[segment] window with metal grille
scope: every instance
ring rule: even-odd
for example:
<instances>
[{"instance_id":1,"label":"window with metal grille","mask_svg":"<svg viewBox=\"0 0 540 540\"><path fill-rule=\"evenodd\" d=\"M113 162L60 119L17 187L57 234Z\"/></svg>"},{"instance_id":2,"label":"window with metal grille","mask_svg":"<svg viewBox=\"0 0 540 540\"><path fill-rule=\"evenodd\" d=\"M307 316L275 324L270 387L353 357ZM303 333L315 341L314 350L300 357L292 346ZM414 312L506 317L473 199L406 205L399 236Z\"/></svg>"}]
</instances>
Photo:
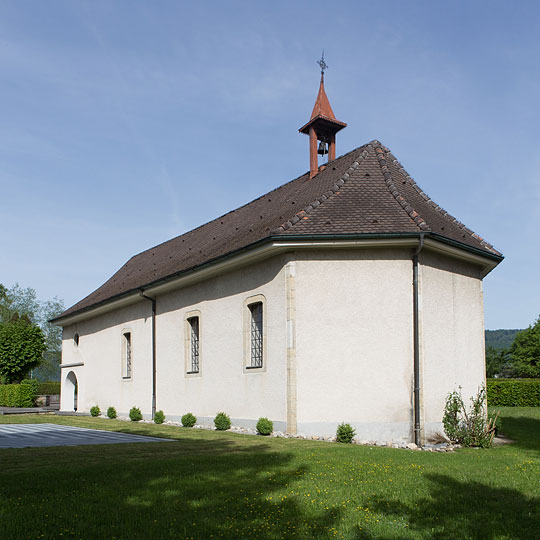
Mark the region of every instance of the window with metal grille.
<instances>
[{"instance_id":1,"label":"window with metal grille","mask_svg":"<svg viewBox=\"0 0 540 540\"><path fill-rule=\"evenodd\" d=\"M262 301L248 305L251 314L250 321L250 368L263 367L263 306Z\"/></svg>"},{"instance_id":2,"label":"window with metal grille","mask_svg":"<svg viewBox=\"0 0 540 540\"><path fill-rule=\"evenodd\" d=\"M123 335L123 379L130 379L132 372L132 349L131 332L124 332Z\"/></svg>"},{"instance_id":3,"label":"window with metal grille","mask_svg":"<svg viewBox=\"0 0 540 540\"><path fill-rule=\"evenodd\" d=\"M189 373L199 373L199 317L195 316L187 319L189 324L190 340L189 346L190 356L190 360Z\"/></svg>"}]
</instances>

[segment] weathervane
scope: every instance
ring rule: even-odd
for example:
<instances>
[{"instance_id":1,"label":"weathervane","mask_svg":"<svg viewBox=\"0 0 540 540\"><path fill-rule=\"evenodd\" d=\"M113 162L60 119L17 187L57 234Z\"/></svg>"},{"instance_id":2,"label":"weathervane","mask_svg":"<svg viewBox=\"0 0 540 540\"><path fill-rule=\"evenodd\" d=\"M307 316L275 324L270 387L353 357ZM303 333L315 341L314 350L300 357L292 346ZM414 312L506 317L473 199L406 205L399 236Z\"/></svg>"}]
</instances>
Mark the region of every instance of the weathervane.
<instances>
[{"instance_id":1,"label":"weathervane","mask_svg":"<svg viewBox=\"0 0 540 540\"><path fill-rule=\"evenodd\" d=\"M323 48L321 59L316 63L320 66L321 70L321 75L324 75L324 72L328 67L324 59L324 50Z\"/></svg>"}]
</instances>

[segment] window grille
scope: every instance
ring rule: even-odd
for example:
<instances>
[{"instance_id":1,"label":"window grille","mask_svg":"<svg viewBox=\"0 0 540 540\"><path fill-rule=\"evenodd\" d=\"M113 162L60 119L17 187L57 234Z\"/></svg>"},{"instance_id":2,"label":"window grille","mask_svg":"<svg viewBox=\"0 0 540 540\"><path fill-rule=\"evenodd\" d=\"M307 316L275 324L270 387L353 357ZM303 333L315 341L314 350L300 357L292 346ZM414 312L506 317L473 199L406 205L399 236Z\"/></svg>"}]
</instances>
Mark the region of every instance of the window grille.
<instances>
[{"instance_id":1,"label":"window grille","mask_svg":"<svg viewBox=\"0 0 540 540\"><path fill-rule=\"evenodd\" d=\"M250 367L263 367L263 306L262 302L257 302L249 306L251 314L250 329L250 360L251 362Z\"/></svg>"},{"instance_id":2,"label":"window grille","mask_svg":"<svg viewBox=\"0 0 540 540\"><path fill-rule=\"evenodd\" d=\"M132 352L131 333L127 332L123 334L124 338L124 371L123 378L127 379L131 378L132 368Z\"/></svg>"},{"instance_id":3,"label":"window grille","mask_svg":"<svg viewBox=\"0 0 540 540\"><path fill-rule=\"evenodd\" d=\"M190 373L199 373L199 317L193 317L188 319L188 322L190 326Z\"/></svg>"}]
</instances>

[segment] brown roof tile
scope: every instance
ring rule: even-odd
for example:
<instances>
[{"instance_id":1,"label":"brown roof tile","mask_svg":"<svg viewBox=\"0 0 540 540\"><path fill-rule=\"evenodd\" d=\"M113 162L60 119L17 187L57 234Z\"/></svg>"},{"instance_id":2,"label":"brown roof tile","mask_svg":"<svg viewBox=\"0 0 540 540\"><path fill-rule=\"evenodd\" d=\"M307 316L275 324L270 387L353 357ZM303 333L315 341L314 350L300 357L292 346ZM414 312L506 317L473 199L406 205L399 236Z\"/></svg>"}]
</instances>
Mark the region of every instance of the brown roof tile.
<instances>
[{"instance_id":1,"label":"brown roof tile","mask_svg":"<svg viewBox=\"0 0 540 540\"><path fill-rule=\"evenodd\" d=\"M311 181L307 173L241 207L195 229L136 255L128 261L104 284L85 298L64 312L59 318L75 313L204 264L268 238L313 235L340 235L433 233L493 256L501 256L499 252L437 205L421 190L387 148L375 140L327 164Z\"/></svg>"}]
</instances>

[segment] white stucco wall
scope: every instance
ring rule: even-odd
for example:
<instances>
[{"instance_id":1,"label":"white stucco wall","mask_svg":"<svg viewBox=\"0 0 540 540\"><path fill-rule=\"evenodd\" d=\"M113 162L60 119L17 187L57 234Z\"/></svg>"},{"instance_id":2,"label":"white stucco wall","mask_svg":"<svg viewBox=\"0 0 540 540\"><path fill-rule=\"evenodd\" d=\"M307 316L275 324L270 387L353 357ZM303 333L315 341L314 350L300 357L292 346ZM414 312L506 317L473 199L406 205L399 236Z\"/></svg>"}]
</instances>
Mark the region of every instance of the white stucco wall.
<instances>
[{"instance_id":1,"label":"white stucco wall","mask_svg":"<svg viewBox=\"0 0 540 540\"><path fill-rule=\"evenodd\" d=\"M463 398L469 404L469 398L477 393L480 386L485 383L484 322L482 281L477 267L467 263L426 252L421 253L420 264L421 300L421 311L420 316L422 332L421 338L423 423L426 436L443 431L441 422L447 393L462 387Z\"/></svg>"},{"instance_id":2,"label":"white stucco wall","mask_svg":"<svg viewBox=\"0 0 540 540\"><path fill-rule=\"evenodd\" d=\"M62 369L62 384L71 370L78 378L78 412L88 412L91 406L98 404L104 413L109 406L114 406L119 413L127 413L131 407L138 406L144 414L151 412L151 303L147 301L142 302L90 319L65 327L63 333L62 364L83 363L85 365ZM122 379L122 330L130 330L132 337L132 377L128 380ZM70 410L72 401L62 385L61 410ZM75 346L73 339L74 334L79 333L79 347Z\"/></svg>"},{"instance_id":3,"label":"white stucco wall","mask_svg":"<svg viewBox=\"0 0 540 540\"><path fill-rule=\"evenodd\" d=\"M404 248L364 248L291 251L157 296L157 408L174 421L190 410L204 423L210 423L217 412L225 410L236 424L252 428L259 417L266 416L273 420L276 430L285 430L287 417L301 435L334 435L338 423L347 421L355 427L358 439L374 441L410 441L413 437L413 365L412 250ZM467 399L484 380L483 306L481 280L476 266L424 250L420 257L420 331L422 416L426 435L440 430L445 394L461 385ZM133 406L139 406L146 417L151 415L152 366L151 331L151 302L142 299L135 304L65 327L62 364L81 364L62 369L62 382L72 371L79 380L79 411L87 411L97 403L103 411L113 405L122 416ZM266 348L263 370L245 370L244 352L246 301L255 296L264 299ZM195 310L200 316L200 375L186 374L185 317ZM121 372L122 330L131 330L133 349L133 379L123 381ZM63 384L61 410L69 410L72 405L72 387ZM77 331L81 338L76 348L72 337Z\"/></svg>"},{"instance_id":4,"label":"white stucco wall","mask_svg":"<svg viewBox=\"0 0 540 540\"><path fill-rule=\"evenodd\" d=\"M156 340L157 375L156 408L164 411L169 419L177 419L190 410L202 421L211 422L217 412L225 411L236 423L253 426L259 417L266 416L274 420L277 429L285 429L286 411L286 318L285 279L283 269L283 255L157 297ZM63 379L73 370L79 381L78 411L87 411L97 403L104 412L108 406L114 406L120 415L126 415L132 406L138 406L146 417L151 415L152 362L151 337L151 302L142 299L136 304L64 328L63 364L84 362L84 366L63 369ZM244 370L244 321L246 300L256 295L263 295L265 299L266 352L263 370ZM185 314L194 310L200 311L200 376L186 376L185 340ZM131 331L133 347L132 380L123 380L121 372L122 332L125 328ZM71 400L65 390L61 410L70 410ZM79 347L75 347L72 339L76 331L80 337Z\"/></svg>"},{"instance_id":5,"label":"white stucco wall","mask_svg":"<svg viewBox=\"0 0 540 540\"><path fill-rule=\"evenodd\" d=\"M274 421L278 427L285 428L286 412L286 363L285 279L283 271L283 257L279 256L244 269L234 271L202 283L179 290L158 298L157 356L158 360L157 395L157 407L169 415L181 415L189 411L210 423L217 412L224 411L238 424L254 426L259 417L266 416ZM263 295L266 338L266 353L262 370L244 370L244 321L247 309L245 302L256 295ZM184 351L184 323L186 312L200 310L200 376L186 376Z\"/></svg>"},{"instance_id":6,"label":"white stucco wall","mask_svg":"<svg viewBox=\"0 0 540 540\"><path fill-rule=\"evenodd\" d=\"M411 392L413 382L412 345L412 273L411 250L368 249L358 250L297 253L296 304L298 431L305 434L334 435L338 423L347 422L355 427L358 439L377 440L410 440L412 411Z\"/></svg>"}]
</instances>

